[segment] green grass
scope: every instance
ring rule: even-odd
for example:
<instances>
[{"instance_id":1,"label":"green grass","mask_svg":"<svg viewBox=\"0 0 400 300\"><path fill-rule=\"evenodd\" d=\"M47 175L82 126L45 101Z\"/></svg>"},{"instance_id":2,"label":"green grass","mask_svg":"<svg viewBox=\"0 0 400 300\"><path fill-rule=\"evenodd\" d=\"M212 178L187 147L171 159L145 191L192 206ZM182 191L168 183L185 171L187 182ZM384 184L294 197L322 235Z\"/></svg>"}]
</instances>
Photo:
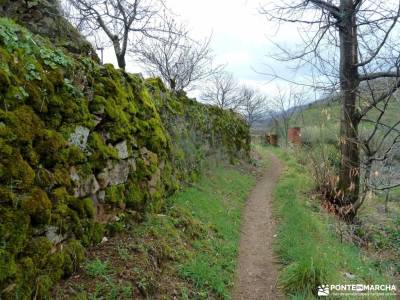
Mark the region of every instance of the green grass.
<instances>
[{"instance_id":1,"label":"green grass","mask_svg":"<svg viewBox=\"0 0 400 300\"><path fill-rule=\"evenodd\" d=\"M340 284L363 283L370 284L391 283L390 279L380 273L373 261L365 257L356 246L341 241L334 232L337 221L320 210L317 200L310 200L307 194L312 185L312 181L305 171L304 167L299 165L290 154L281 150L270 148L285 163L286 169L276 187L274 204L275 214L278 220L278 237L274 246L282 267L279 278L279 284L287 295L294 299L313 299L318 285L325 284ZM354 278L350 279L344 273L354 274Z\"/></svg>"},{"instance_id":2,"label":"green grass","mask_svg":"<svg viewBox=\"0 0 400 300\"><path fill-rule=\"evenodd\" d=\"M390 194L390 201L386 204L385 194L371 195L358 213L358 217L360 221L360 225L357 229L357 235L365 240L369 242L369 249L372 256L376 258L380 268L390 274L397 278L397 284L400 284L400 208L398 200L398 194L396 195L399 191L395 189Z\"/></svg>"},{"instance_id":3,"label":"green grass","mask_svg":"<svg viewBox=\"0 0 400 300\"><path fill-rule=\"evenodd\" d=\"M301 112L295 114L293 120L292 118L290 126L298 126L302 127L307 126L319 126L323 122L328 127L332 127L340 122L340 107L338 103L330 103L332 104L322 106L320 105L313 105L311 104L308 108Z\"/></svg>"},{"instance_id":4,"label":"green grass","mask_svg":"<svg viewBox=\"0 0 400 300\"><path fill-rule=\"evenodd\" d=\"M91 261L86 264L85 269L87 274L92 277L103 276L108 274L109 272L109 268L107 262L104 262L97 258L97 259Z\"/></svg>"},{"instance_id":5,"label":"green grass","mask_svg":"<svg viewBox=\"0 0 400 300\"><path fill-rule=\"evenodd\" d=\"M228 165L220 163L212 167L208 166L204 168L203 173L193 185L182 190L174 196L167 199L165 208L161 214L148 214L139 222L132 218L139 215L127 213L119 217L124 221L121 232L91 250L78 276L72 276L62 285L56 288L53 299L63 299L77 295L85 299L229 299L234 279L239 242L241 213L246 199L255 182L254 168L247 165Z\"/></svg>"},{"instance_id":6,"label":"green grass","mask_svg":"<svg viewBox=\"0 0 400 300\"><path fill-rule=\"evenodd\" d=\"M197 219L209 225L212 231L206 238L197 240L193 245L194 249L194 254L187 262L180 267L180 274L185 278L193 282L194 286L201 291L202 295L208 299L210 291L222 298L229 298L229 293L233 284L240 231L240 219L244 202L255 180L252 176L236 169L219 167L209 171L192 187L187 189L170 199L172 204L188 210Z\"/></svg>"},{"instance_id":7,"label":"green grass","mask_svg":"<svg viewBox=\"0 0 400 300\"><path fill-rule=\"evenodd\" d=\"M400 202L400 187L396 188L391 191L391 198L396 201L399 202Z\"/></svg>"},{"instance_id":8,"label":"green grass","mask_svg":"<svg viewBox=\"0 0 400 300\"><path fill-rule=\"evenodd\" d=\"M290 122L290 126L299 126L307 130L307 128L320 128L322 124L324 128L329 134L334 136L339 134L340 116L340 104L337 102L324 105L315 105L311 104L307 109L294 115L294 116ZM389 105L381 121L381 122L389 125L393 124L399 120L400 110L400 106L398 100L393 100ZM373 109L367 114L368 119L373 120L377 119L379 112L377 109ZM369 130L374 127L371 123L361 122L361 129Z\"/></svg>"}]
</instances>

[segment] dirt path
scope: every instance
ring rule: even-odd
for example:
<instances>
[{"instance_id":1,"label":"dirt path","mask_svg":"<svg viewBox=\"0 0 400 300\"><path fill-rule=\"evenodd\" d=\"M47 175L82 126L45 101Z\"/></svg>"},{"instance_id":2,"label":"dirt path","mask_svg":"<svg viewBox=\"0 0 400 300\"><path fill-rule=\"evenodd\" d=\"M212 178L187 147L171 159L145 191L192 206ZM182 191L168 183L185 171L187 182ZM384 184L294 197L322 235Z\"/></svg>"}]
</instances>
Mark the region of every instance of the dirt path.
<instances>
[{"instance_id":1,"label":"dirt path","mask_svg":"<svg viewBox=\"0 0 400 300\"><path fill-rule=\"evenodd\" d=\"M275 225L272 216L272 196L274 188L278 178L282 171L282 165L276 157L271 155L270 162L263 176L251 193L245 207L241 229L241 236L238 261L235 284L233 294L233 299L238 300L247 300L282 299L278 292L276 287L277 273L277 268L273 254L272 245L275 232Z\"/></svg>"}]
</instances>

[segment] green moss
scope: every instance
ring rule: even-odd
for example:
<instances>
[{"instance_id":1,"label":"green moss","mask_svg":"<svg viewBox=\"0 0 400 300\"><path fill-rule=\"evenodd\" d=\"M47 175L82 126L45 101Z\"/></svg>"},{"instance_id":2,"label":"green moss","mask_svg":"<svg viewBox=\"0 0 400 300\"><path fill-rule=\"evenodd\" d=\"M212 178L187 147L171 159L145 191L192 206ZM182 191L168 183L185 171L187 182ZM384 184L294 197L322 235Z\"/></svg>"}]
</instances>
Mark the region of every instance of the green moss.
<instances>
[{"instance_id":1,"label":"green moss","mask_svg":"<svg viewBox=\"0 0 400 300\"><path fill-rule=\"evenodd\" d=\"M51 211L52 205L47 195L44 191L39 188L34 188L30 194L26 196L22 201L22 208L25 213L30 216L33 224L48 224L50 220L51 215Z\"/></svg>"},{"instance_id":2,"label":"green moss","mask_svg":"<svg viewBox=\"0 0 400 300\"><path fill-rule=\"evenodd\" d=\"M6 92L11 83L8 75L5 71L0 69L0 91L4 92L5 90Z\"/></svg>"},{"instance_id":3,"label":"green moss","mask_svg":"<svg viewBox=\"0 0 400 300\"><path fill-rule=\"evenodd\" d=\"M111 146L107 146L104 142L102 137L97 133L92 133L89 139L89 145L90 149L92 149L93 153L91 158L94 162L103 161L103 162L111 158L118 159L118 152Z\"/></svg>"},{"instance_id":4,"label":"green moss","mask_svg":"<svg viewBox=\"0 0 400 300\"><path fill-rule=\"evenodd\" d=\"M54 169L53 178L55 184L62 186L69 187L71 184L71 180L70 176L69 171L68 169L60 165L56 165Z\"/></svg>"},{"instance_id":5,"label":"green moss","mask_svg":"<svg viewBox=\"0 0 400 300\"><path fill-rule=\"evenodd\" d=\"M154 128L147 137L148 137L148 141L146 145L150 150L156 153L158 153L164 149L168 149L169 146L167 138L165 134L165 130L163 128L161 124L161 120L158 118L153 118L147 122L147 126Z\"/></svg>"},{"instance_id":6,"label":"green moss","mask_svg":"<svg viewBox=\"0 0 400 300\"><path fill-rule=\"evenodd\" d=\"M26 106L22 106L11 112L8 112L0 110L0 120L4 122L6 126L7 125L13 128L14 134L18 139L19 143L26 143L31 142L38 132L43 128L43 124L38 116L33 112L32 108Z\"/></svg>"},{"instance_id":7,"label":"green moss","mask_svg":"<svg viewBox=\"0 0 400 300\"><path fill-rule=\"evenodd\" d=\"M102 224L95 222L90 228L90 239L91 243L97 244L101 242L105 234L105 226Z\"/></svg>"},{"instance_id":8,"label":"green moss","mask_svg":"<svg viewBox=\"0 0 400 300\"><path fill-rule=\"evenodd\" d=\"M79 215L82 218L90 218L94 215L94 211L93 202L90 198L86 198L82 199L76 198L71 197L69 203L70 207L74 209Z\"/></svg>"},{"instance_id":9,"label":"green moss","mask_svg":"<svg viewBox=\"0 0 400 300\"><path fill-rule=\"evenodd\" d=\"M45 169L41 167L37 169L35 180L35 184L42 188L44 188L52 184L54 180L53 175L52 173Z\"/></svg>"},{"instance_id":10,"label":"green moss","mask_svg":"<svg viewBox=\"0 0 400 300\"><path fill-rule=\"evenodd\" d=\"M64 82L64 71L61 69L56 69L47 72L47 77L53 86L55 88L59 88L63 86Z\"/></svg>"},{"instance_id":11,"label":"green moss","mask_svg":"<svg viewBox=\"0 0 400 300\"><path fill-rule=\"evenodd\" d=\"M85 251L81 244L76 240L71 240L66 244L64 252L69 256L71 264L67 266L66 264L65 268L66 266L66 271L71 271L78 266L80 262L82 262L85 256Z\"/></svg>"},{"instance_id":12,"label":"green moss","mask_svg":"<svg viewBox=\"0 0 400 300\"><path fill-rule=\"evenodd\" d=\"M16 186L21 189L28 189L32 186L35 176L34 170L31 167L23 158L20 153L17 152L13 149L12 155L3 157L0 157L0 161L2 164L5 171L1 177L3 182L5 182L9 185Z\"/></svg>"},{"instance_id":13,"label":"green moss","mask_svg":"<svg viewBox=\"0 0 400 300\"><path fill-rule=\"evenodd\" d=\"M87 222L84 227L82 234L79 238L82 245L86 247L91 245L100 243L105 234L105 225L97 222Z\"/></svg>"},{"instance_id":14,"label":"green moss","mask_svg":"<svg viewBox=\"0 0 400 300\"><path fill-rule=\"evenodd\" d=\"M151 92L159 92L166 93L167 91L167 90L161 79L158 77L154 78L149 78L145 80L146 84Z\"/></svg>"},{"instance_id":15,"label":"green moss","mask_svg":"<svg viewBox=\"0 0 400 300\"><path fill-rule=\"evenodd\" d=\"M12 277L16 274L17 270L16 264L15 263L14 256L9 252L0 248L0 282Z\"/></svg>"},{"instance_id":16,"label":"green moss","mask_svg":"<svg viewBox=\"0 0 400 300\"><path fill-rule=\"evenodd\" d=\"M127 208L133 209L139 211L143 211L145 207L145 196L143 191L140 187L139 183L135 180L128 183L128 189L126 194L125 201Z\"/></svg>"},{"instance_id":17,"label":"green moss","mask_svg":"<svg viewBox=\"0 0 400 300\"><path fill-rule=\"evenodd\" d=\"M36 269L34 263L31 258L27 257L23 257L22 259L18 261L18 268L15 280L16 286L4 295L7 299L14 299L12 298L21 299L28 298L34 294L35 285L33 284L35 280L36 274L37 276Z\"/></svg>"},{"instance_id":18,"label":"green moss","mask_svg":"<svg viewBox=\"0 0 400 300\"><path fill-rule=\"evenodd\" d=\"M93 218L95 215L95 209L93 205L93 200L90 198L86 198L81 200L82 202L85 213L88 218Z\"/></svg>"},{"instance_id":19,"label":"green moss","mask_svg":"<svg viewBox=\"0 0 400 300\"><path fill-rule=\"evenodd\" d=\"M3 138L1 138L0 141L0 152L2 155L2 157L9 156L11 156L13 152L13 150L12 146L8 144L6 140ZM5 136L9 134L9 128L5 127L7 126L2 125L1 127L0 125L0 132L1 136Z\"/></svg>"},{"instance_id":20,"label":"green moss","mask_svg":"<svg viewBox=\"0 0 400 300\"><path fill-rule=\"evenodd\" d=\"M29 95L25 89L21 86L10 86L4 95L3 101L4 107L8 110L12 110L21 105L25 104L26 100L27 99ZM11 79L15 80L17 79L13 78Z\"/></svg>"},{"instance_id":21,"label":"green moss","mask_svg":"<svg viewBox=\"0 0 400 300\"><path fill-rule=\"evenodd\" d=\"M27 244L24 253L25 254L31 258L36 268L41 269L45 267L47 263L48 258L53 245L52 244L50 240L46 237L36 237L38 238L34 238L29 242Z\"/></svg>"},{"instance_id":22,"label":"green moss","mask_svg":"<svg viewBox=\"0 0 400 300\"><path fill-rule=\"evenodd\" d=\"M64 270L66 261L66 255L64 251L59 251L49 254L46 267L46 270L50 277L53 283L54 283L60 280L64 276L65 272Z\"/></svg>"},{"instance_id":23,"label":"green moss","mask_svg":"<svg viewBox=\"0 0 400 300\"><path fill-rule=\"evenodd\" d=\"M36 280L36 287L35 296L39 299L50 299L50 292L53 282L49 276L47 275L39 275Z\"/></svg>"},{"instance_id":24,"label":"green moss","mask_svg":"<svg viewBox=\"0 0 400 300\"><path fill-rule=\"evenodd\" d=\"M96 95L93 100L90 104L90 111L95 114L103 114L105 110L105 108L107 101L103 96L97 95Z\"/></svg>"},{"instance_id":25,"label":"green moss","mask_svg":"<svg viewBox=\"0 0 400 300\"><path fill-rule=\"evenodd\" d=\"M58 153L58 160L61 164L66 165L76 165L81 164L86 162L87 160L85 153L77 147L73 145L66 148L62 148Z\"/></svg>"},{"instance_id":26,"label":"green moss","mask_svg":"<svg viewBox=\"0 0 400 300\"><path fill-rule=\"evenodd\" d=\"M51 194L51 197L54 204L67 203L69 203L72 198L67 191L65 187L61 187L54 189Z\"/></svg>"},{"instance_id":27,"label":"green moss","mask_svg":"<svg viewBox=\"0 0 400 300\"><path fill-rule=\"evenodd\" d=\"M25 246L26 241L29 235L29 216L22 211L18 210L16 211L10 207L4 207L0 206L0 249L6 250L14 255L18 254L22 251Z\"/></svg>"},{"instance_id":28,"label":"green moss","mask_svg":"<svg viewBox=\"0 0 400 300\"><path fill-rule=\"evenodd\" d=\"M152 213L159 213L162 209L164 205L164 199L163 194L164 196L164 190L159 185L158 188L151 188L151 193L149 194L150 196L146 207L146 211Z\"/></svg>"},{"instance_id":29,"label":"green moss","mask_svg":"<svg viewBox=\"0 0 400 300\"><path fill-rule=\"evenodd\" d=\"M125 196L124 197L125 186L123 185L114 185L116 186L111 186L106 189L106 195L105 199L106 203L108 203L116 207L121 206L123 205L125 201L124 202Z\"/></svg>"},{"instance_id":30,"label":"green moss","mask_svg":"<svg viewBox=\"0 0 400 300\"><path fill-rule=\"evenodd\" d=\"M119 220L108 223L106 227L107 231L108 234L112 236L117 235L115 234L121 233L124 229L125 228L125 224L123 218L124 217L119 217Z\"/></svg>"},{"instance_id":31,"label":"green moss","mask_svg":"<svg viewBox=\"0 0 400 300\"><path fill-rule=\"evenodd\" d=\"M39 113L48 111L47 107L47 103L43 97L42 96L42 92L37 82L31 82L27 81L25 85L26 92L27 92L29 96L28 95L27 104L28 104L33 107L34 110Z\"/></svg>"},{"instance_id":32,"label":"green moss","mask_svg":"<svg viewBox=\"0 0 400 300\"><path fill-rule=\"evenodd\" d=\"M53 130L46 130L41 130L40 136L36 139L35 148L36 152L40 155L41 163L46 167L52 167L58 162L62 162L63 158L60 151L62 149L66 146L66 142L61 134Z\"/></svg>"},{"instance_id":33,"label":"green moss","mask_svg":"<svg viewBox=\"0 0 400 300\"><path fill-rule=\"evenodd\" d=\"M0 18L0 290L6 299L48 298L48 289L61 278L70 275L84 256L84 247L101 241L105 231L105 226L96 222L96 210L90 198L79 199L75 197L70 173L73 166L77 169L81 178L90 175L98 175L107 165L108 160L118 161L118 152L111 146L126 140L130 158L136 162L136 171L129 173L127 184L106 187L106 207L110 210L134 209L143 214L162 211L165 197L175 192L185 183L196 180L203 162L210 153L223 153L222 158L234 160L249 153L249 128L236 114L200 104L188 98L185 93L171 93L158 78L145 80L137 75L127 74L109 65L100 65L92 58L69 54L53 45L48 39L32 34L12 21ZM67 142L77 126L85 126L90 132L86 149L81 149ZM56 226L61 234L78 239L66 241L56 247L43 236L47 225ZM108 226L109 233L116 233L121 229L122 221Z\"/></svg>"},{"instance_id":34,"label":"green moss","mask_svg":"<svg viewBox=\"0 0 400 300\"><path fill-rule=\"evenodd\" d=\"M13 192L12 192L11 188L4 187L0 186L0 202L3 203L8 203L15 204L16 200L16 194Z\"/></svg>"}]
</instances>

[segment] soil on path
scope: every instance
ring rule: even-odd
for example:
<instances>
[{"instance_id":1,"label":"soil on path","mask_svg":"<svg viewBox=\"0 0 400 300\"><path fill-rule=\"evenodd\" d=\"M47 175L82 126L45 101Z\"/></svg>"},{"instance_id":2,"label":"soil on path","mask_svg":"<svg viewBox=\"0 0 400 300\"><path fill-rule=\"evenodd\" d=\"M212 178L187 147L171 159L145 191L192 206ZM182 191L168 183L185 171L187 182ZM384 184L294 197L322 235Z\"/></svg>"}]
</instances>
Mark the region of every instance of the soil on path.
<instances>
[{"instance_id":1,"label":"soil on path","mask_svg":"<svg viewBox=\"0 0 400 300\"><path fill-rule=\"evenodd\" d=\"M233 293L233 299L238 300L250 300L283 299L276 286L278 272L272 247L275 231L275 224L272 215L272 198L275 185L283 169L282 165L278 159L274 156L270 154L270 162L263 175L251 193L247 201L242 220L238 262L236 273L236 278Z\"/></svg>"}]
</instances>

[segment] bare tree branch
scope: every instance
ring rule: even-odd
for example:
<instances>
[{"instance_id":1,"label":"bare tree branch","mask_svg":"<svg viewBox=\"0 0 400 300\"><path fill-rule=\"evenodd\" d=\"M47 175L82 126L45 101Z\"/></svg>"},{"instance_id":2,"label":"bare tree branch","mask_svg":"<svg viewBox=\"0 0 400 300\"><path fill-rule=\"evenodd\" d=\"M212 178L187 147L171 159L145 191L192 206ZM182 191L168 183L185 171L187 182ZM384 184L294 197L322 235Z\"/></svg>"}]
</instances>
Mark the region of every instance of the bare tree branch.
<instances>
[{"instance_id":1,"label":"bare tree branch","mask_svg":"<svg viewBox=\"0 0 400 300\"><path fill-rule=\"evenodd\" d=\"M157 22L162 21L163 17L164 3L160 0L66 0L76 11L69 14L75 24L78 23L80 30L85 32L88 36L97 35L104 33L112 45L120 68L125 70L126 64L125 56L130 42L141 40L144 36L147 37L157 38L159 34L160 30Z\"/></svg>"},{"instance_id":2,"label":"bare tree branch","mask_svg":"<svg viewBox=\"0 0 400 300\"><path fill-rule=\"evenodd\" d=\"M266 113L266 97L260 94L257 90L250 88L246 86L242 86L240 89L240 99L241 105L239 110L243 114L249 125L251 128L254 124L254 123L265 117Z\"/></svg>"},{"instance_id":3,"label":"bare tree branch","mask_svg":"<svg viewBox=\"0 0 400 300\"><path fill-rule=\"evenodd\" d=\"M242 104L238 86L238 84L234 79L232 74L225 72L219 72L212 76L209 83L205 88L205 90L202 95L202 99L208 103L211 103L223 109L230 109L237 110L240 106Z\"/></svg>"},{"instance_id":4,"label":"bare tree branch","mask_svg":"<svg viewBox=\"0 0 400 300\"><path fill-rule=\"evenodd\" d=\"M144 67L147 72L153 76L160 76L168 87L174 91L180 91L192 87L197 82L207 78L221 70L222 66L213 67L213 61L214 57L210 45L211 37L201 41L196 41L190 38L185 27L174 27L174 23L168 23L168 29L165 30L166 34L161 38L157 39L144 40L136 45L133 50L137 56L137 61Z\"/></svg>"},{"instance_id":5,"label":"bare tree branch","mask_svg":"<svg viewBox=\"0 0 400 300\"><path fill-rule=\"evenodd\" d=\"M400 11L400 1L346 0L284 0L275 2L269 8L263 7L260 12L280 26L282 22L298 24L300 35L304 42L304 46L293 51L277 46L283 56L277 58L283 61L298 61L298 68L305 64L312 68L313 75L326 78L325 83L332 82L332 91L336 91L336 87L339 82L342 104L340 139L341 159L338 188L338 197L333 202L344 207L345 218L352 219L365 198L365 189L360 195L361 160L365 158L365 172L364 179L368 180L373 163L383 152L384 158L386 151L382 148L389 150L394 146L383 141L392 139L398 125L396 121L384 128L382 119L400 85L400 43L393 33L398 33L398 26ZM359 124L372 110L378 110L378 115L369 138L360 141ZM386 80L387 84L384 90L376 88L375 80ZM319 79L313 88L317 89L325 82ZM374 145L378 132L382 139ZM272 78L282 78L285 76L277 75ZM365 152L363 157L360 153L361 148Z\"/></svg>"}]
</instances>

